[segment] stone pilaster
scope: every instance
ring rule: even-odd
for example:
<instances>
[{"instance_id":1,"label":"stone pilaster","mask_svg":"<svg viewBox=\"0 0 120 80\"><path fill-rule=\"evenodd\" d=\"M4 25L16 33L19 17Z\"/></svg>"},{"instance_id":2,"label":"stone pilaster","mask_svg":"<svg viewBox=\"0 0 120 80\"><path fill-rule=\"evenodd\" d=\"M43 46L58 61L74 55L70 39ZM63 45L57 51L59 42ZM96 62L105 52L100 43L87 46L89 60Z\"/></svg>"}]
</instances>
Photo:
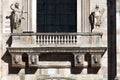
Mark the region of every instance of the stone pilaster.
<instances>
[{"instance_id":1,"label":"stone pilaster","mask_svg":"<svg viewBox=\"0 0 120 80\"><path fill-rule=\"evenodd\" d=\"M90 1L88 0L81 0L81 32L89 32L90 30L89 21L88 17L89 17L90 8L89 10L90 6L89 8L90 4Z\"/></svg>"}]
</instances>

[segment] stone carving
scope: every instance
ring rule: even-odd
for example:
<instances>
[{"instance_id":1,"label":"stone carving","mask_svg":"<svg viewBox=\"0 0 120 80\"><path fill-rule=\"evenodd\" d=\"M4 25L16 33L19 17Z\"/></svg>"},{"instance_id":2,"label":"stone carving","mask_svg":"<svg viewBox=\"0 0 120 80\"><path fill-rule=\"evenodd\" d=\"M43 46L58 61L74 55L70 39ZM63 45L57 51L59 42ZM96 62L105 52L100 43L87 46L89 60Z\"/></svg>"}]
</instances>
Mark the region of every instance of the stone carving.
<instances>
[{"instance_id":1,"label":"stone carving","mask_svg":"<svg viewBox=\"0 0 120 80\"><path fill-rule=\"evenodd\" d=\"M81 62L81 56L80 55L76 55L76 60L77 64L80 64Z\"/></svg>"},{"instance_id":2,"label":"stone carving","mask_svg":"<svg viewBox=\"0 0 120 80\"><path fill-rule=\"evenodd\" d=\"M99 63L100 57L97 55L93 55L93 60L95 64Z\"/></svg>"},{"instance_id":3,"label":"stone carving","mask_svg":"<svg viewBox=\"0 0 120 80\"><path fill-rule=\"evenodd\" d=\"M21 58L20 55L14 55L13 58L13 60L15 64L19 64L21 62Z\"/></svg>"},{"instance_id":4,"label":"stone carving","mask_svg":"<svg viewBox=\"0 0 120 80\"><path fill-rule=\"evenodd\" d=\"M19 3L16 2L15 4L11 4L10 9L11 7L12 12L11 13L11 20L10 18L11 22L11 28L14 30L17 30L17 32L20 32L21 22L22 19L24 19L23 14L23 6L21 11L20 8ZM13 32L14 32L15 31L13 31Z\"/></svg>"},{"instance_id":5,"label":"stone carving","mask_svg":"<svg viewBox=\"0 0 120 80\"><path fill-rule=\"evenodd\" d=\"M37 56L36 55L32 55L30 56L31 64L36 64L37 62Z\"/></svg>"},{"instance_id":6,"label":"stone carving","mask_svg":"<svg viewBox=\"0 0 120 80\"><path fill-rule=\"evenodd\" d=\"M101 18L105 10L104 8L100 9L98 4L97 6L96 4L95 10L91 12L91 14L89 16L89 20L91 27L91 33L94 28L94 25L96 27L100 27L101 23Z\"/></svg>"}]
</instances>

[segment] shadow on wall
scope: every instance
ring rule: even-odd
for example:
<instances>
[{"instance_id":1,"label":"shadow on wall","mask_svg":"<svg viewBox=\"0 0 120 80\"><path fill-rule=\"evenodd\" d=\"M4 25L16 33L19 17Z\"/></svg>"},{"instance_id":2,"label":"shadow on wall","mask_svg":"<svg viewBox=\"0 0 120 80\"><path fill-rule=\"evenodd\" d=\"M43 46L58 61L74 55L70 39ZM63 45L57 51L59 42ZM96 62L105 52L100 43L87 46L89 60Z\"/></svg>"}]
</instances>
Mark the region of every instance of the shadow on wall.
<instances>
[{"instance_id":1,"label":"shadow on wall","mask_svg":"<svg viewBox=\"0 0 120 80\"><path fill-rule=\"evenodd\" d=\"M38 68L35 67L31 68L27 65L29 64L28 61L28 56L25 52L22 56L23 63L24 61L26 66L25 67L25 74L35 74Z\"/></svg>"},{"instance_id":2,"label":"shadow on wall","mask_svg":"<svg viewBox=\"0 0 120 80\"><path fill-rule=\"evenodd\" d=\"M7 51L6 51L2 58L3 61L7 63L8 63L9 72L7 73L12 74L18 74L20 70L20 68L13 68L12 65L12 58L9 52Z\"/></svg>"},{"instance_id":3,"label":"shadow on wall","mask_svg":"<svg viewBox=\"0 0 120 80\"><path fill-rule=\"evenodd\" d=\"M11 47L12 43L12 36L10 36L7 41L6 44L9 46L7 47Z\"/></svg>"},{"instance_id":4,"label":"shadow on wall","mask_svg":"<svg viewBox=\"0 0 120 80\"><path fill-rule=\"evenodd\" d=\"M91 57L90 53L86 53L85 56L85 61L89 62L88 63L87 72L89 74L97 74L100 68L101 67L97 67L93 68L91 65L92 61L91 62Z\"/></svg>"}]
</instances>

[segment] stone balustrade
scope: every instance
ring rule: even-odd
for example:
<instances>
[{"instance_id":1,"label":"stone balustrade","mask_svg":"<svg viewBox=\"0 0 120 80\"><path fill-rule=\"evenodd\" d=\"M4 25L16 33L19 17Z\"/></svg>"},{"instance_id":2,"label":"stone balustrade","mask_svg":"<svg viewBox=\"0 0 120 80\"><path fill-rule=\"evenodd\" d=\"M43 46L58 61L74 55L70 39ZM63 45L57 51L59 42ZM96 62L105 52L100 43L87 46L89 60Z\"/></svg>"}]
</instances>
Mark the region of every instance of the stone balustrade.
<instances>
[{"instance_id":1,"label":"stone balustrade","mask_svg":"<svg viewBox=\"0 0 120 80\"><path fill-rule=\"evenodd\" d=\"M12 43L13 43L12 45L13 47L16 46L17 43L20 47L21 46L23 45L23 47L26 43L26 47L28 44L28 46L30 45L34 46L32 45L37 46L65 46L63 45L68 46L74 46L72 45L77 46L82 46L80 47L85 46L101 46L102 44L101 45L102 41L102 35L104 34L100 33L13 33L11 34L12 38Z\"/></svg>"}]
</instances>

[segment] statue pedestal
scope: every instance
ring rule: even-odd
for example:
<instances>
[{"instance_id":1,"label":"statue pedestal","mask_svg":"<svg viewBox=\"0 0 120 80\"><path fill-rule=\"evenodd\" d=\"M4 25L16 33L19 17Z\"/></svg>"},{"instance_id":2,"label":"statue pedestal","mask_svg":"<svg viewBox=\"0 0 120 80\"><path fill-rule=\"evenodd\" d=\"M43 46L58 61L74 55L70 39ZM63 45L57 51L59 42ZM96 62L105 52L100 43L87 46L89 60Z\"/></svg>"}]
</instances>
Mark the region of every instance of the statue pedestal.
<instances>
[{"instance_id":1,"label":"statue pedestal","mask_svg":"<svg viewBox=\"0 0 120 80\"><path fill-rule=\"evenodd\" d=\"M13 33L22 33L23 30L19 27L15 29L13 29Z\"/></svg>"},{"instance_id":2,"label":"statue pedestal","mask_svg":"<svg viewBox=\"0 0 120 80\"><path fill-rule=\"evenodd\" d=\"M96 25L92 31L93 32L102 32L102 31L101 27L96 27Z\"/></svg>"}]
</instances>

